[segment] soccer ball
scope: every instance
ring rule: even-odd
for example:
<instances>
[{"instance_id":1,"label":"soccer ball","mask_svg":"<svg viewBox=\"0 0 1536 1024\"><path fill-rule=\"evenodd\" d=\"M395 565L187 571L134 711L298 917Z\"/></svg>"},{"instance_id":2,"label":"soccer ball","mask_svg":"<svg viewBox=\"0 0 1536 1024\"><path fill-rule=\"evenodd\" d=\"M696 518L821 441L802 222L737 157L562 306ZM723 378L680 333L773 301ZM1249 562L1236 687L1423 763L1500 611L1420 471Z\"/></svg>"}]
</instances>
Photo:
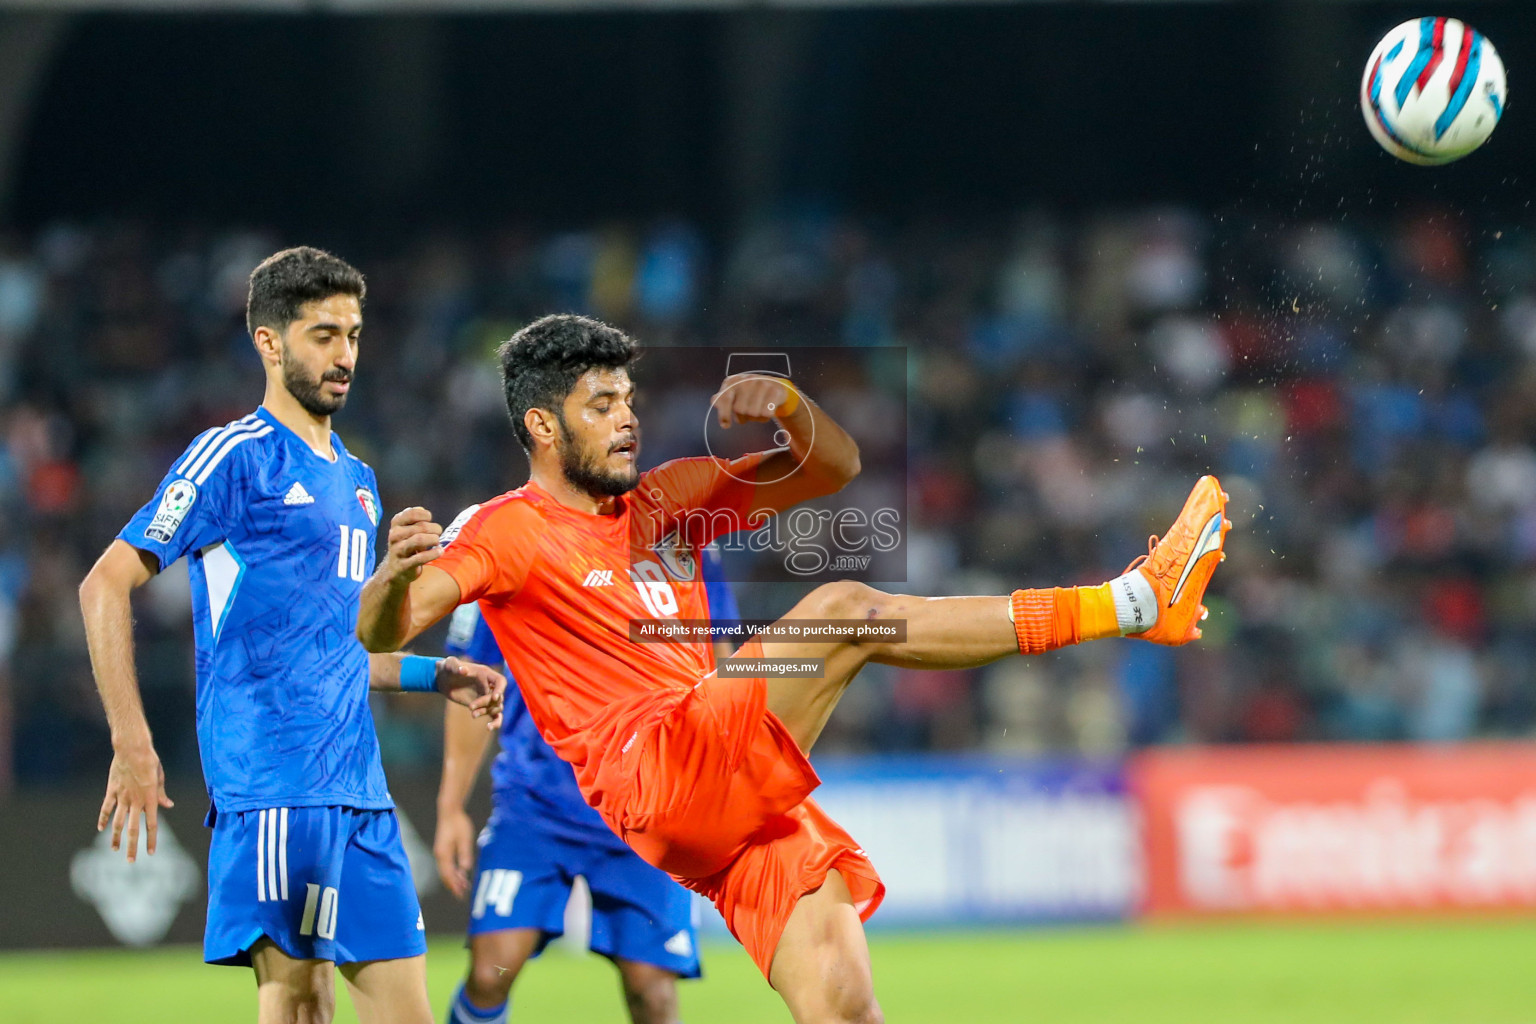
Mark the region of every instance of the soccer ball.
<instances>
[{"instance_id":1,"label":"soccer ball","mask_svg":"<svg viewBox=\"0 0 1536 1024\"><path fill-rule=\"evenodd\" d=\"M1386 151L1407 162L1423 165L1445 164L1465 156L1486 142L1502 115L1508 94L1504 66L1490 41L1461 21L1443 17L1427 17L1401 24L1385 36L1372 53L1361 84L1361 107L1370 133Z\"/></svg>"}]
</instances>

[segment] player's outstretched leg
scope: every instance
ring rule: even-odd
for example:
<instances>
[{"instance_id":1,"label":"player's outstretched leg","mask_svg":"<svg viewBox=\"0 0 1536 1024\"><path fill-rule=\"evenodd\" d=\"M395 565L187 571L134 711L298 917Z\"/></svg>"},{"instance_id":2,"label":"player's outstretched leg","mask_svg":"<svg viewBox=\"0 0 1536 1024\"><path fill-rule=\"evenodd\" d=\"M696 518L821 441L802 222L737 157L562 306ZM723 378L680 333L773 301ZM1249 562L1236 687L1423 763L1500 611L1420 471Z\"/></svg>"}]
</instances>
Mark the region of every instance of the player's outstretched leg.
<instances>
[{"instance_id":1,"label":"player's outstretched leg","mask_svg":"<svg viewBox=\"0 0 1536 1024\"><path fill-rule=\"evenodd\" d=\"M677 974L662 967L638 961L619 958L614 960L619 972L624 999L632 1024L678 1024Z\"/></svg>"},{"instance_id":2,"label":"player's outstretched leg","mask_svg":"<svg viewBox=\"0 0 1536 1024\"><path fill-rule=\"evenodd\" d=\"M831 870L823 886L798 900L779 939L768 978L785 1002L797 1024L882 1024L884 1017L875 998L868 949L861 920L841 872Z\"/></svg>"},{"instance_id":3,"label":"player's outstretched leg","mask_svg":"<svg viewBox=\"0 0 1536 1024\"><path fill-rule=\"evenodd\" d=\"M335 1005L334 964L328 960L291 958L268 939L261 939L251 948L251 960L258 987L258 1024L329 1024L333 1017Z\"/></svg>"},{"instance_id":4,"label":"player's outstretched leg","mask_svg":"<svg viewBox=\"0 0 1536 1024\"><path fill-rule=\"evenodd\" d=\"M470 968L467 976L455 991L447 1018L448 1024L503 1024L508 1019L510 991L520 971L537 948L542 933L537 928L509 928L472 935L470 943Z\"/></svg>"},{"instance_id":5,"label":"player's outstretched leg","mask_svg":"<svg viewBox=\"0 0 1536 1024\"><path fill-rule=\"evenodd\" d=\"M1175 523L1123 576L1099 587L1014 592L1010 597L932 599L885 594L860 584L842 583L820 587L788 613L787 618L905 619L907 639L901 643L751 643L735 657L762 656L825 660L823 679L768 679L768 705L805 752L810 750L849 681L868 660L923 669L979 666L1014 652L1037 653L1100 636L1134 635L1163 644L1181 644L1198 637L1204 590L1220 559L1229 523L1225 514L1226 495L1212 476L1199 480ZM842 873L832 869L821 887L798 900L777 941L768 976L799 1024L876 1024L884 1019L875 997L870 963L860 915Z\"/></svg>"},{"instance_id":6,"label":"player's outstretched leg","mask_svg":"<svg viewBox=\"0 0 1536 1024\"><path fill-rule=\"evenodd\" d=\"M1219 560L1230 523L1225 514L1226 494L1213 476L1198 481L1176 522L1160 540L1153 537L1148 555L1136 560L1123 576L1101 586L1015 591L1011 596L929 598L887 594L852 581L828 584L812 592L785 615L786 619L902 620L907 624L904 642L764 642L746 648L735 657L751 657L757 645L766 658L824 659L825 669L822 679L768 679L767 705L808 753L851 679L868 661L914 668L948 669L981 666L1012 653L1035 654L1087 640L1116 636L1135 636L1162 644L1179 645L1200 637L1199 622L1206 616L1202 596Z\"/></svg>"}]
</instances>

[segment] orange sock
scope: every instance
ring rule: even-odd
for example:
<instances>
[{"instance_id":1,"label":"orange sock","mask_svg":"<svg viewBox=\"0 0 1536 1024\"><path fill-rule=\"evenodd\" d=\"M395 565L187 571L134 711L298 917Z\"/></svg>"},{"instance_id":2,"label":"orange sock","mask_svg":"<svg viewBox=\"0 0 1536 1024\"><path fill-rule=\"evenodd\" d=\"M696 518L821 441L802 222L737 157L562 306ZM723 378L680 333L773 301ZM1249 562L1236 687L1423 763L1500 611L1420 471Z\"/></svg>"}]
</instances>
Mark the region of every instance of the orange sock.
<instances>
[{"instance_id":1,"label":"orange sock","mask_svg":"<svg viewBox=\"0 0 1536 1024\"><path fill-rule=\"evenodd\" d=\"M1055 588L1048 590L1017 590L1011 596L1011 610L1020 652L1027 655L1038 654L1084 641L1122 635L1110 586L1108 583L1093 587Z\"/></svg>"}]
</instances>

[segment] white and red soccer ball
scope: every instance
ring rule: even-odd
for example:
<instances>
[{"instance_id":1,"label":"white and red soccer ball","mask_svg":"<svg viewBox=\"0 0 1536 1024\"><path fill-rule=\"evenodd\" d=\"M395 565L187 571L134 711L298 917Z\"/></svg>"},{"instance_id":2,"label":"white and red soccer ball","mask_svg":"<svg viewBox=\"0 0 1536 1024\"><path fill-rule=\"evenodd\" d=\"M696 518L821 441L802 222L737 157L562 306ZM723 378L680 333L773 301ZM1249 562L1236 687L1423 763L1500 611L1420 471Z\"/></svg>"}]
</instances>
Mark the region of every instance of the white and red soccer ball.
<instances>
[{"instance_id":1,"label":"white and red soccer ball","mask_svg":"<svg viewBox=\"0 0 1536 1024\"><path fill-rule=\"evenodd\" d=\"M1426 17L1398 25L1381 40L1368 61L1361 87L1361 103L1367 126L1377 142L1391 154L1409 163L1432 165L1448 163L1465 156L1484 144L1501 118L1508 97L1504 65L1491 43L1473 28L1454 18Z\"/></svg>"}]
</instances>

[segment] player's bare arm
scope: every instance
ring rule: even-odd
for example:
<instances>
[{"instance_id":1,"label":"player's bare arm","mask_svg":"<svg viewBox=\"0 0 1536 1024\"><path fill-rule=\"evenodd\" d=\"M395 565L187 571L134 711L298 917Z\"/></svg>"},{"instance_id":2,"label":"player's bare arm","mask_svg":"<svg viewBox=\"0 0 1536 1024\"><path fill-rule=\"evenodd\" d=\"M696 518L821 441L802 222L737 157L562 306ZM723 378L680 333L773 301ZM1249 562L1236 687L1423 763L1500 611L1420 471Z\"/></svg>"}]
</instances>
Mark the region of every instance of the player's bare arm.
<instances>
[{"instance_id":1,"label":"player's bare arm","mask_svg":"<svg viewBox=\"0 0 1536 1024\"><path fill-rule=\"evenodd\" d=\"M487 718L485 728L489 733L499 729L507 681L503 674L488 666L457 657L436 659L435 687L449 702L466 708L471 719ZM401 665L405 656L398 654L370 654L370 689L382 691L401 691Z\"/></svg>"},{"instance_id":2,"label":"player's bare arm","mask_svg":"<svg viewBox=\"0 0 1536 1024\"><path fill-rule=\"evenodd\" d=\"M460 602L459 586L450 575L427 565L442 554L442 530L425 508L413 507L398 512L391 520L387 552L361 593L357 635L366 650L376 654L397 651L424 630L454 610Z\"/></svg>"},{"instance_id":3,"label":"player's bare arm","mask_svg":"<svg viewBox=\"0 0 1536 1024\"><path fill-rule=\"evenodd\" d=\"M158 808L174 806L164 789L164 773L145 717L134 662L131 593L154 577L157 567L154 557L118 539L109 546L78 588L94 677L106 712L114 754L97 825L98 832L112 823L112 849L119 850L126 825L128 861L136 860L141 816L145 823L147 853L156 851Z\"/></svg>"},{"instance_id":4,"label":"player's bare arm","mask_svg":"<svg viewBox=\"0 0 1536 1024\"><path fill-rule=\"evenodd\" d=\"M479 774L489 743L489 733L477 727L471 716L460 707L449 703L444 713L444 759L437 800L437 822L433 850L440 877L447 888L462 900L467 896L475 859L475 828L465 807Z\"/></svg>"},{"instance_id":5,"label":"player's bare arm","mask_svg":"<svg viewBox=\"0 0 1536 1024\"><path fill-rule=\"evenodd\" d=\"M745 373L726 377L711 402L717 420L724 430L737 423L776 420L789 439L785 448L769 454L759 468L758 478L767 482L755 488L751 512L776 513L812 499L839 491L857 476L861 469L857 443L836 421L792 383L773 376Z\"/></svg>"}]
</instances>

